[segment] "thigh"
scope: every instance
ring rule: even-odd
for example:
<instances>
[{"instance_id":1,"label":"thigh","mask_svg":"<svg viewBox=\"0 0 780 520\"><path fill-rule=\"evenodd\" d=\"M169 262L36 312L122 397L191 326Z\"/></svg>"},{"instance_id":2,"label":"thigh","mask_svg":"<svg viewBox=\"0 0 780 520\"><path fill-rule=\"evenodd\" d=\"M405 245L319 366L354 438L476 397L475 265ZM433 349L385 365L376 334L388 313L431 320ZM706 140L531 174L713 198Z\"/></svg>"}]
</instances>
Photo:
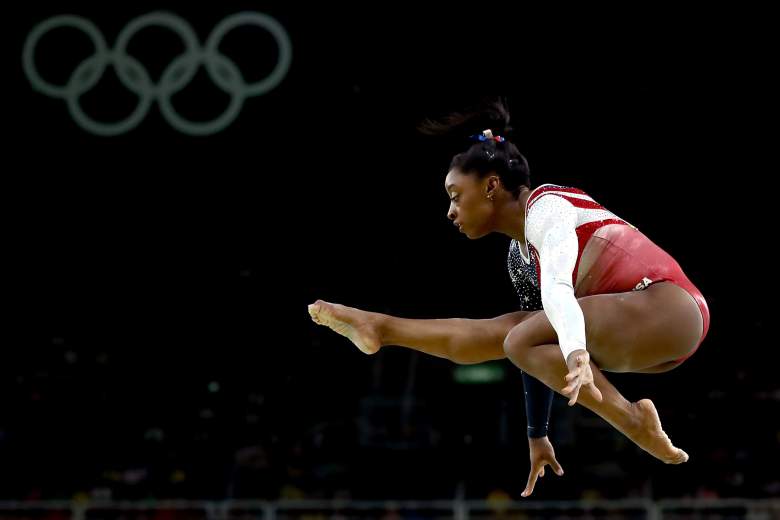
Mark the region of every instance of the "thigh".
<instances>
[{"instance_id":1,"label":"thigh","mask_svg":"<svg viewBox=\"0 0 780 520\"><path fill-rule=\"evenodd\" d=\"M515 312L509 313L492 318L489 321L493 322L496 327L504 332L501 338L503 340L512 328L519 324L524 322L536 315L541 313L544 311L517 311Z\"/></svg>"},{"instance_id":2,"label":"thigh","mask_svg":"<svg viewBox=\"0 0 780 520\"><path fill-rule=\"evenodd\" d=\"M695 349L702 332L702 317L696 302L686 291L670 282L659 282L641 291L587 296L578 299L585 321L587 348L593 361L603 370L617 372L631 372L658 366L680 358ZM542 312L527 318L512 329L513 341L518 341L529 347L557 342L557 334L544 313Z\"/></svg>"},{"instance_id":3,"label":"thigh","mask_svg":"<svg viewBox=\"0 0 780 520\"><path fill-rule=\"evenodd\" d=\"M643 369L635 370L634 373L640 373L651 374L667 372L675 368L679 367L682 363L682 361L670 361L654 366Z\"/></svg>"},{"instance_id":4,"label":"thigh","mask_svg":"<svg viewBox=\"0 0 780 520\"><path fill-rule=\"evenodd\" d=\"M451 325L445 329L447 337L442 340L446 343L447 358L459 364L468 364L479 363L492 360L504 359L506 355L503 348L504 340L512 328L524 322L541 311L518 311L487 319L459 319L453 320Z\"/></svg>"}]
</instances>

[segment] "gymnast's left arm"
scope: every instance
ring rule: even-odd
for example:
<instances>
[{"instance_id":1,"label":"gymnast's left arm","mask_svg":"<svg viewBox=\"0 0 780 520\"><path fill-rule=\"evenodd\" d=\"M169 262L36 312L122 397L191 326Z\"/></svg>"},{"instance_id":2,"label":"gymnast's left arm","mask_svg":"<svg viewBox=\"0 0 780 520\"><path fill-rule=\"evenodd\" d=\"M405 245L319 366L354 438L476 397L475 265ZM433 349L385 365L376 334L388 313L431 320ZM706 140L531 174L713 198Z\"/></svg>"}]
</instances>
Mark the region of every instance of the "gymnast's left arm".
<instances>
[{"instance_id":1,"label":"gymnast's left arm","mask_svg":"<svg viewBox=\"0 0 780 520\"><path fill-rule=\"evenodd\" d=\"M542 236L539 258L541 271L542 305L549 320L558 335L559 346L568 369L562 393L570 398L569 405L575 404L582 386L586 386L596 399L600 401L602 396L599 390L595 387L588 353L586 349L586 336L584 315L575 295L572 277L578 255L579 245L576 229L576 208L563 198L547 195L535 205L553 206L538 213L549 215L537 228L537 233Z\"/></svg>"}]
</instances>

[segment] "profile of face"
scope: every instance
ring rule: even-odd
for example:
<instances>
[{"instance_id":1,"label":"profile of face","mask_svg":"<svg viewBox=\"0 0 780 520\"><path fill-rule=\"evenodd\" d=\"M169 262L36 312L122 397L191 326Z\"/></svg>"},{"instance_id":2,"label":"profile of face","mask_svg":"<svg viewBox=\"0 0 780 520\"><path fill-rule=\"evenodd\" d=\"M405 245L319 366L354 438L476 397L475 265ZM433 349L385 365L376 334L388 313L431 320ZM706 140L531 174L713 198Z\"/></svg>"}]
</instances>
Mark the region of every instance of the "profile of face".
<instances>
[{"instance_id":1,"label":"profile of face","mask_svg":"<svg viewBox=\"0 0 780 520\"><path fill-rule=\"evenodd\" d=\"M475 174L465 174L456 168L449 171L445 179L445 188L450 199L450 203L447 216L468 238L473 239L481 238L494 230L495 205L488 195L495 196L499 189L497 176L489 176L482 178Z\"/></svg>"}]
</instances>

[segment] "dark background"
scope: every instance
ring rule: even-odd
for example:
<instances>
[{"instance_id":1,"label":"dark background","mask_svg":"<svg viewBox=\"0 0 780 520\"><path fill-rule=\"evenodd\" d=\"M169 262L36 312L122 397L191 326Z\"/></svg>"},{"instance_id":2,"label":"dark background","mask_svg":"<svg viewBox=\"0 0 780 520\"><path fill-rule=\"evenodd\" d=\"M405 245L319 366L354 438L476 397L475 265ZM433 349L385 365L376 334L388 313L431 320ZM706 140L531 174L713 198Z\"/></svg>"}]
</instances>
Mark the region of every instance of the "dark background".
<instances>
[{"instance_id":1,"label":"dark background","mask_svg":"<svg viewBox=\"0 0 780 520\"><path fill-rule=\"evenodd\" d=\"M507 95L515 129L514 141L529 160L534 185L547 182L580 187L672 254L707 298L713 318L709 336L696 355L675 371L656 375L607 374L629 400L653 397L670 438L692 456L683 467L666 466L639 450L588 411L556 398L550 436L567 476L542 478L535 493L540 498L620 497L761 497L779 494L777 347L772 331L776 163L775 56L764 12L655 10L538 12L497 3L438 8L391 4L315 7L301 3L226 2L200 6L171 2L127 2L96 7L83 2L25 3L8 7L6 23L4 186L8 308L0 367L0 499L95 497L484 498L499 488L518 499L529 471L520 373L505 361L503 382L483 385L458 385L450 362L394 347L367 358L341 337L310 322L305 306L318 298L407 317L492 317L518 308L505 267L508 237L494 236L470 243L449 224L443 182L450 156L467 144L443 143L415 134L415 124L495 94ZM293 62L282 84L264 96L247 99L238 119L220 133L202 138L183 135L167 124L155 105L138 128L117 137L92 136L71 120L64 102L33 91L20 64L24 39L35 24L55 14L76 13L98 24L110 45L131 18L155 10L172 10L190 22L203 42L217 21L239 10L256 10L276 17L292 38ZM43 39L35 58L46 80L61 84L92 50L85 36L64 28ZM237 63L248 80L260 79L275 65L274 41L260 29L242 29L226 38L221 50ZM197 121L219 115L229 99L202 70L173 100L180 113ZM132 110L135 101L110 68L82 104L97 120L119 120ZM136 35L129 50L156 77L183 48L173 33L149 28Z\"/></svg>"}]
</instances>

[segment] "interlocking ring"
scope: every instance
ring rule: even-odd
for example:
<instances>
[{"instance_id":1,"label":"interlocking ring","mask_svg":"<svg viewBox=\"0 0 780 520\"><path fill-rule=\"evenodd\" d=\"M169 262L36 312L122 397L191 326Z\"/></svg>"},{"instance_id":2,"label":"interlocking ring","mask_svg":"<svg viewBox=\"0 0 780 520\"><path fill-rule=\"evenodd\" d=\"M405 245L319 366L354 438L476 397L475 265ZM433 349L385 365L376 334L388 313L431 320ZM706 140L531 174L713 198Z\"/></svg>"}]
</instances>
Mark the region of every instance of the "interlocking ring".
<instances>
[{"instance_id":1,"label":"interlocking ring","mask_svg":"<svg viewBox=\"0 0 780 520\"><path fill-rule=\"evenodd\" d=\"M144 120L153 102L157 101L163 116L171 126L183 133L191 135L208 135L221 131L232 123L240 113L246 98L263 95L280 84L288 72L292 58L292 45L288 34L282 25L272 17L258 12L240 12L227 17L216 25L202 48L192 27L177 15L166 12L152 12L132 20L120 31L113 50L109 49L101 32L91 21L75 15L60 15L45 20L33 28L26 39L22 57L25 74L35 90L51 97L65 99L70 113L76 123L86 130L96 135L111 136L122 134L134 128ZM50 31L62 27L70 27L83 31L94 44L94 54L77 65L65 85L54 85L45 81L40 75L35 65L34 54L39 40ZM236 63L220 52L219 47L225 35L237 27L245 25L257 26L269 32L276 42L279 53L276 65L266 77L253 83L246 83ZM138 96L138 104L130 115L118 122L107 123L94 120L83 111L78 99L97 84L109 65L113 66L123 86ZM188 85L202 64L217 87L230 95L230 103L223 113L210 121L196 122L186 119L174 109L171 97ZM184 53L174 58L161 75L157 83L153 82L146 68L135 58L126 52L127 46L137 32L145 28L154 26L169 29L181 39L185 49Z\"/></svg>"}]
</instances>

